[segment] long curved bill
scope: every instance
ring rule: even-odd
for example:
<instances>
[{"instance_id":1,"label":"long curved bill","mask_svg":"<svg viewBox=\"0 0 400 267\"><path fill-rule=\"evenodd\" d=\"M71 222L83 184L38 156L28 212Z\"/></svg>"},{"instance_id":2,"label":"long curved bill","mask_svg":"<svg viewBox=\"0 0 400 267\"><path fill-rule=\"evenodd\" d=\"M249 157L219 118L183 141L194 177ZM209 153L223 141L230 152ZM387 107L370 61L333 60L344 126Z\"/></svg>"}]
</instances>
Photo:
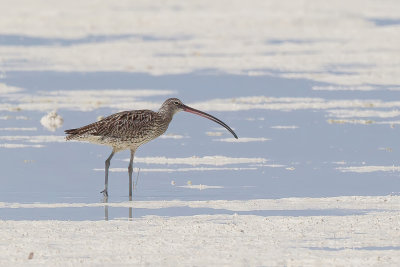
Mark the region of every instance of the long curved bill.
<instances>
[{"instance_id":1,"label":"long curved bill","mask_svg":"<svg viewBox=\"0 0 400 267\"><path fill-rule=\"evenodd\" d=\"M211 120L219 124L225 128L237 139L239 139L238 138L234 131L226 124L220 120L215 117L211 115L196 109L190 107L185 105L182 105L182 107L183 111L184 111L198 115Z\"/></svg>"}]
</instances>

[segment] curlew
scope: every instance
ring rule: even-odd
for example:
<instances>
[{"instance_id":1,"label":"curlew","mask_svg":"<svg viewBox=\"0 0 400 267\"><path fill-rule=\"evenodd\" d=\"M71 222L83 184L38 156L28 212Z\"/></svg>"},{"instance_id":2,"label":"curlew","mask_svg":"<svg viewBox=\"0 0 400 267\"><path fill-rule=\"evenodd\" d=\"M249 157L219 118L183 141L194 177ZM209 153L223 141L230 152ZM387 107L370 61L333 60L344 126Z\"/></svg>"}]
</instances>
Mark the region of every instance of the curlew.
<instances>
[{"instance_id":1,"label":"curlew","mask_svg":"<svg viewBox=\"0 0 400 267\"><path fill-rule=\"evenodd\" d=\"M105 163L105 188L101 193L108 198L108 175L110 162L115 153L129 149L130 151L130 160L128 168L129 178L129 196L132 197L132 176L134 155L138 147L156 138L165 133L174 115L180 111L184 111L198 115L214 121L227 129L237 139L238 137L232 129L222 121L211 115L185 105L178 98L170 98L165 101L157 112L149 110L136 110L119 112L102 119L100 121L75 129L65 130L67 140L87 141L91 143L112 146L112 151Z\"/></svg>"}]
</instances>

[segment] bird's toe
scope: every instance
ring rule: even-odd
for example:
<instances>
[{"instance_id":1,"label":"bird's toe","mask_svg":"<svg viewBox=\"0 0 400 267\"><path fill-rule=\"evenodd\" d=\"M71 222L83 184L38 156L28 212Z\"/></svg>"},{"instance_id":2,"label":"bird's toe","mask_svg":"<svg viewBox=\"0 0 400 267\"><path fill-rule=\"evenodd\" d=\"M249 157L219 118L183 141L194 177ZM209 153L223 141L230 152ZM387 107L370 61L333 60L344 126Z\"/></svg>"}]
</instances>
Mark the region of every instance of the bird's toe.
<instances>
[{"instance_id":1,"label":"bird's toe","mask_svg":"<svg viewBox=\"0 0 400 267\"><path fill-rule=\"evenodd\" d=\"M106 189L105 189L99 193L103 193L104 198L105 197L108 197L108 193Z\"/></svg>"}]
</instances>

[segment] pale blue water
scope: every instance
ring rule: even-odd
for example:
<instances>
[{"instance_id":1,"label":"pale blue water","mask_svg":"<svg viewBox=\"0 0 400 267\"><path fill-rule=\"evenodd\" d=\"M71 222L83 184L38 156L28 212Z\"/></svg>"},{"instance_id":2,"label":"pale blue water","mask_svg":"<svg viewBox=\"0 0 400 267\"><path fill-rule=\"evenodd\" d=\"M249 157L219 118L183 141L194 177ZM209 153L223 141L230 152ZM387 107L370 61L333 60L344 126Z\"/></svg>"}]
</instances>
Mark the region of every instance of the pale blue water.
<instances>
[{"instance_id":1,"label":"pale blue water","mask_svg":"<svg viewBox=\"0 0 400 267\"><path fill-rule=\"evenodd\" d=\"M122 220L139 218L145 216L153 215L164 216L179 216L210 215L220 214L233 215L235 214L240 215L273 216L289 216L293 217L306 216L338 216L363 215L374 210L363 211L347 209L333 209L317 210L313 209L301 210L265 210L243 211L234 211L223 209L201 208L177 207L156 209L134 208L108 207L85 207L81 208L2 208L2 216L16 220L72 220L76 221L87 220L120 219Z\"/></svg>"},{"instance_id":2,"label":"pale blue water","mask_svg":"<svg viewBox=\"0 0 400 267\"><path fill-rule=\"evenodd\" d=\"M399 129L383 125L327 124L326 112L317 110L278 111L266 110L251 110L247 111L210 112L233 128L239 137L264 137L272 140L264 142L230 143L212 141L217 137L206 136L205 131L214 131L218 125L205 119L183 112L176 115L167 132L189 136L183 139L157 139L139 148L135 156L142 157L162 156L171 158L180 157L220 155L231 157L267 158L267 164L281 164L295 169L259 167L255 170L237 171L201 171L164 173L160 172L141 172L134 195L134 200L199 200L276 198L293 197L322 197L352 195L386 195L400 191L400 181L398 172L348 173L339 172L333 162L343 161L350 165L398 165L400 156L398 146ZM165 89L174 90L178 93L167 97L179 97L185 104L217 98L229 98L247 96L296 97L318 97L326 99L380 99L386 101L398 98L400 92L381 90L367 92L347 91L312 91L312 86L323 84L301 79L288 79L265 76L255 77L219 74L211 69L197 73L178 75L153 76L139 73L103 72L88 73L72 72L7 72L1 82L11 86L22 87L31 92L59 90L136 89ZM110 152L109 148L90 144L65 142L61 143L45 143L45 148L20 148L16 149L0 148L1 171L0 182L0 202L44 203L77 202L91 203L101 201L102 197L100 193L104 185L104 172L92 170L102 167ZM36 111L0 112L0 116L28 116L30 120L0 120L1 127L38 127L36 132L2 131L0 135L63 135L64 130L85 125L96 120L97 116L111 114L117 110L103 108L88 112L58 109L58 113L64 118L64 125L53 134L40 125L39 120L45 113ZM64 209L1 210L0 219L103 219L104 208L62 208ZM110 177L109 202L127 201L128 172L111 172ZM197 209L164 209L148 211L138 211L139 216L150 214L161 214L167 216L202 214L213 211ZM188 183L222 186L222 189L195 190L171 185L174 180L177 186ZM129 157L129 152L122 152L113 157L111 168L127 168L128 162L121 161ZM153 165L134 163L135 168L170 168L191 167L187 165ZM127 217L127 209L109 207L110 218ZM270 128L277 125L297 125L297 129L284 130ZM166 96L147 97L146 100L162 103ZM237 164L224 167L255 167L248 164ZM392 147L392 152L382 151L382 147ZM265 118L249 122L248 118ZM231 137L227 131L223 137ZM25 163L25 159L35 161Z\"/></svg>"},{"instance_id":3,"label":"pale blue water","mask_svg":"<svg viewBox=\"0 0 400 267\"><path fill-rule=\"evenodd\" d=\"M116 41L121 40L132 39L133 43L136 39L147 42L162 41L188 40L191 38L188 36L182 36L166 38L157 37L149 35L133 34L107 35L91 35L80 38L54 38L36 37L20 35L10 34L0 34L0 46L70 46L74 45L95 43L104 42Z\"/></svg>"},{"instance_id":4,"label":"pale blue water","mask_svg":"<svg viewBox=\"0 0 400 267\"><path fill-rule=\"evenodd\" d=\"M360 247L348 248L342 247L338 248L322 247L309 247L308 249L312 250L316 250L333 251L339 251L348 249L359 250L384 250L382 251L389 250L400 250L400 247L398 246L385 246L381 247L373 246L369 246L367 247Z\"/></svg>"},{"instance_id":5,"label":"pale blue water","mask_svg":"<svg viewBox=\"0 0 400 267\"><path fill-rule=\"evenodd\" d=\"M376 24L375 25L382 27L388 26L399 25L400 23L400 19L396 19L380 18L369 19Z\"/></svg>"}]
</instances>

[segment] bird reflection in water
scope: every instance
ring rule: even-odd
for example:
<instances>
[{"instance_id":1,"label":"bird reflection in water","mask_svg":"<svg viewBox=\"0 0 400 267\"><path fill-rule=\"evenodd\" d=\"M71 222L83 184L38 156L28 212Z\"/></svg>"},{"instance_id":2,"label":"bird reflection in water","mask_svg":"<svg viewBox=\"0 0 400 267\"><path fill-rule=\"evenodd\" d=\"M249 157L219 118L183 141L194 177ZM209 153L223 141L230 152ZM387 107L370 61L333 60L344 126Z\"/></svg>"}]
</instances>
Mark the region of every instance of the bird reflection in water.
<instances>
[{"instance_id":1,"label":"bird reflection in water","mask_svg":"<svg viewBox=\"0 0 400 267\"><path fill-rule=\"evenodd\" d=\"M107 221L109 220L109 212L108 197L104 197L103 199L104 207L104 220ZM128 220L131 221L133 220L133 200L132 196L129 196L129 199L130 205L128 209ZM140 168L138 170L136 179L134 187L135 189L137 188L138 180L139 180Z\"/></svg>"},{"instance_id":2,"label":"bird reflection in water","mask_svg":"<svg viewBox=\"0 0 400 267\"><path fill-rule=\"evenodd\" d=\"M107 221L109 220L109 211L108 198L104 198L103 200L104 206L104 220ZM133 220L133 207L131 206L129 206L128 211L128 220L131 221ZM132 199L132 197L129 197L129 201L133 204Z\"/></svg>"},{"instance_id":3,"label":"bird reflection in water","mask_svg":"<svg viewBox=\"0 0 400 267\"><path fill-rule=\"evenodd\" d=\"M103 198L103 203L105 203L104 208L104 220L107 221L109 220L109 209L108 202L108 198Z\"/></svg>"}]
</instances>

